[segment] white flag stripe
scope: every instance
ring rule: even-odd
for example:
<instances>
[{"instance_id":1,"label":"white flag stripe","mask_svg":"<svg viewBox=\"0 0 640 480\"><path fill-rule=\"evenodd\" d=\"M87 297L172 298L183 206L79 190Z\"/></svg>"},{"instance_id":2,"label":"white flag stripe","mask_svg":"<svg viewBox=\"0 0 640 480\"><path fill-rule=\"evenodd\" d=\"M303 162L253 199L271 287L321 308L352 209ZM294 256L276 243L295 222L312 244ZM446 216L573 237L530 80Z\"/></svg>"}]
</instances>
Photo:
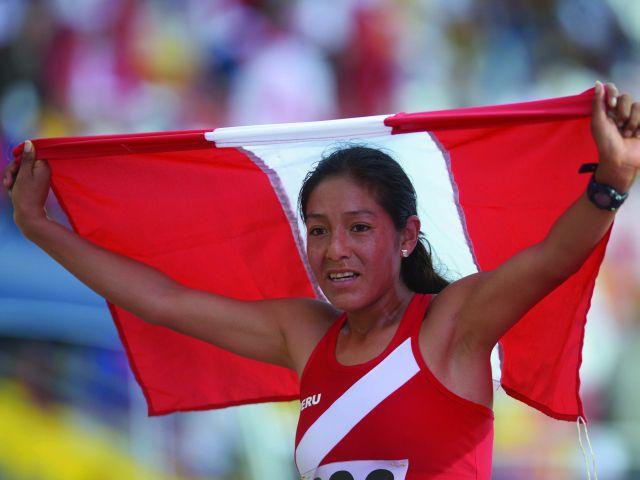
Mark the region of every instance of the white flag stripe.
<instances>
[{"instance_id":1,"label":"white flag stripe","mask_svg":"<svg viewBox=\"0 0 640 480\"><path fill-rule=\"evenodd\" d=\"M447 154L427 133L419 132L397 135L383 135L367 139L353 139L357 145L363 145L382 149L399 162L413 183L417 193L418 203L418 214L422 222L422 228L433 250L434 264L447 279L452 280L477 272L476 262L467 235L462 210L458 203L457 188L453 181ZM298 195L306 174L323 156L349 143L332 139L326 140L302 141L296 144L246 145L243 150L250 152L274 172L269 174L273 185L275 175L282 186L277 195L284 191L288 197L288 207L283 201L283 208L290 211L292 207L297 215L288 214L294 237L298 242L301 257L306 259L306 228L297 211ZM492 353L492 368L494 380L499 384L501 374L497 346Z\"/></svg>"},{"instance_id":2,"label":"white flag stripe","mask_svg":"<svg viewBox=\"0 0 640 480\"><path fill-rule=\"evenodd\" d=\"M380 363L355 383L326 410L305 433L300 441L296 450L296 462L300 472L307 474L314 471L325 457L355 425L380 403L409 380L419 371L419 367L414 357L411 347L411 340L407 339L392 352Z\"/></svg>"},{"instance_id":3,"label":"white flag stripe","mask_svg":"<svg viewBox=\"0 0 640 480\"><path fill-rule=\"evenodd\" d=\"M461 221L446 161L435 142L425 132L399 135L384 135L356 143L382 149L400 163L414 184L418 198L418 213L423 223L423 229L433 249L434 255L434 262L448 279L454 280L478 271L468 244L464 227ZM331 141L302 142L298 144L285 147L281 145L262 145L244 146L277 173L289 198L290 205L297 205L298 194L307 172L325 155L346 143ZM298 215L298 227L306 247L305 225Z\"/></svg>"},{"instance_id":4,"label":"white flag stripe","mask_svg":"<svg viewBox=\"0 0 640 480\"><path fill-rule=\"evenodd\" d=\"M298 203L298 195L307 174L329 149L330 145L336 145L336 141L316 141L312 142L303 142L293 145L284 147L281 145L247 146L243 149L250 151L277 173L288 196L290 204L296 206L296 214ZM296 216L297 226L303 241L303 250L306 250L306 227L299 214Z\"/></svg>"},{"instance_id":5,"label":"white flag stripe","mask_svg":"<svg viewBox=\"0 0 640 480\"><path fill-rule=\"evenodd\" d=\"M221 128L205 133L205 139L215 142L217 147L233 147L240 146L244 147L256 145L280 143L294 143L306 141L348 139L353 139L390 134L393 129L384 125L384 120L391 115L372 116L312 122L287 123Z\"/></svg>"},{"instance_id":6,"label":"white flag stripe","mask_svg":"<svg viewBox=\"0 0 640 480\"><path fill-rule=\"evenodd\" d=\"M368 143L387 152L398 161L411 180L417 193L418 213L422 223L422 228L433 250L434 264L448 280L454 280L478 271L466 237L465 228L460 217L457 201L447 162L439 147L427 133L414 133L382 137Z\"/></svg>"},{"instance_id":7,"label":"white flag stripe","mask_svg":"<svg viewBox=\"0 0 640 480\"><path fill-rule=\"evenodd\" d=\"M492 373L493 387L495 391L500 387L501 383L501 371L502 363L500 359L500 353L501 347L499 343L493 347L491 354L490 359Z\"/></svg>"},{"instance_id":8,"label":"white flag stripe","mask_svg":"<svg viewBox=\"0 0 640 480\"><path fill-rule=\"evenodd\" d=\"M312 286L317 298L326 300L326 299L313 274L307 258L305 249L306 241L306 231L300 231L298 224L298 213L295 204L287 193L278 173L274 170L259 157L249 150L238 148L238 150L242 151L267 176L289 223L299 255L301 261L305 268L309 282Z\"/></svg>"}]
</instances>

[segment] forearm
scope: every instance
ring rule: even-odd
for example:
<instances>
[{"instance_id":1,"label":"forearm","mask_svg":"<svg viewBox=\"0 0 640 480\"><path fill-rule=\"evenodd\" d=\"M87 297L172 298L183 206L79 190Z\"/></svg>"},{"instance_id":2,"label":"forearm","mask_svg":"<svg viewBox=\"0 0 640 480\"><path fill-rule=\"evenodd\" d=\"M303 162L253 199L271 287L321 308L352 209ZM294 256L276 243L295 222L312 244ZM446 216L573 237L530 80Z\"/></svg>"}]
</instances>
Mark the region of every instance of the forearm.
<instances>
[{"instance_id":1,"label":"forearm","mask_svg":"<svg viewBox=\"0 0 640 480\"><path fill-rule=\"evenodd\" d=\"M556 221L543 243L546 259L546 264L550 267L552 275L564 279L577 271L609 229L614 221L615 213L597 208L588 198L585 191L560 218ZM627 192L632 183L636 172L607 170L599 167L596 177L596 182L609 184L621 192Z\"/></svg>"},{"instance_id":2,"label":"forearm","mask_svg":"<svg viewBox=\"0 0 640 480\"><path fill-rule=\"evenodd\" d=\"M98 246L83 238L59 224L44 218L35 222L21 225L21 229L26 237L38 246L82 282L102 297L148 322L155 323L158 317L161 300L180 285L161 272L149 266Z\"/></svg>"}]
</instances>

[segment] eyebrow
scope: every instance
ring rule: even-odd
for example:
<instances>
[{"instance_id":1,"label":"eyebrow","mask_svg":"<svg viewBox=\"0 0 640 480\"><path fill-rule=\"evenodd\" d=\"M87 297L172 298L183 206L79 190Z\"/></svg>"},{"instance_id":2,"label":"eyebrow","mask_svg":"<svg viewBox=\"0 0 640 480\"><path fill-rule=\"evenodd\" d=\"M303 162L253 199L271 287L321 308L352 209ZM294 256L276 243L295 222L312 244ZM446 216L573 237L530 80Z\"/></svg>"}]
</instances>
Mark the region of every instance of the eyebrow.
<instances>
[{"instance_id":1,"label":"eyebrow","mask_svg":"<svg viewBox=\"0 0 640 480\"><path fill-rule=\"evenodd\" d=\"M344 212L345 215L355 216L360 215L364 215L375 216L377 215L373 212L365 209L360 209L362 210L356 210ZM319 213L311 212L306 215L307 220L308 219L313 218L322 218L326 217L326 215Z\"/></svg>"}]
</instances>

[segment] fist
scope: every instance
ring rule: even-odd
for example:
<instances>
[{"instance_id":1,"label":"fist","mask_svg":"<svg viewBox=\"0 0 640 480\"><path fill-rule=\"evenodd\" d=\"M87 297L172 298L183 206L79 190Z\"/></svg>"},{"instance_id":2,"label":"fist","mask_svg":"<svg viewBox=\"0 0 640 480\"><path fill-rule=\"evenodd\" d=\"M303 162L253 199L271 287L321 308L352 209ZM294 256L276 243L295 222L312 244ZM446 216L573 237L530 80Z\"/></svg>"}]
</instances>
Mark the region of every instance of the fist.
<instances>
[{"instance_id":1,"label":"fist","mask_svg":"<svg viewBox=\"0 0 640 480\"><path fill-rule=\"evenodd\" d=\"M591 129L599 154L599 164L596 176L597 181L608 184L621 191L627 191L635 178L636 172L640 164L640 102L634 102L629 94L619 94L617 87L611 83L604 85L600 82L596 82L592 114Z\"/></svg>"},{"instance_id":2,"label":"fist","mask_svg":"<svg viewBox=\"0 0 640 480\"><path fill-rule=\"evenodd\" d=\"M4 170L3 183L12 201L14 209L14 221L19 228L24 231L23 227L32 222L36 222L46 218L44 207L50 186L51 171L45 160L37 160L32 142L26 140L22 155L19 163L14 160Z\"/></svg>"}]
</instances>

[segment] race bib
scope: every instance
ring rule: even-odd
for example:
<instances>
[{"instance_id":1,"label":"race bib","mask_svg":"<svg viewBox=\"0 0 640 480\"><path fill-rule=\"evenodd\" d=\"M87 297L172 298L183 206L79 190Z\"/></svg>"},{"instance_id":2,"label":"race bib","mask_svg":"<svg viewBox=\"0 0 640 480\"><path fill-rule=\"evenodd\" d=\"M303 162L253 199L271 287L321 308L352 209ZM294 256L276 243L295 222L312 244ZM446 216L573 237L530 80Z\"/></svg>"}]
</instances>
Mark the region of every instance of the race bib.
<instances>
[{"instance_id":1,"label":"race bib","mask_svg":"<svg viewBox=\"0 0 640 480\"><path fill-rule=\"evenodd\" d=\"M408 459L403 460L365 460L338 462L323 465L318 468L313 476L303 478L308 478L312 480L405 480L409 463Z\"/></svg>"}]
</instances>

